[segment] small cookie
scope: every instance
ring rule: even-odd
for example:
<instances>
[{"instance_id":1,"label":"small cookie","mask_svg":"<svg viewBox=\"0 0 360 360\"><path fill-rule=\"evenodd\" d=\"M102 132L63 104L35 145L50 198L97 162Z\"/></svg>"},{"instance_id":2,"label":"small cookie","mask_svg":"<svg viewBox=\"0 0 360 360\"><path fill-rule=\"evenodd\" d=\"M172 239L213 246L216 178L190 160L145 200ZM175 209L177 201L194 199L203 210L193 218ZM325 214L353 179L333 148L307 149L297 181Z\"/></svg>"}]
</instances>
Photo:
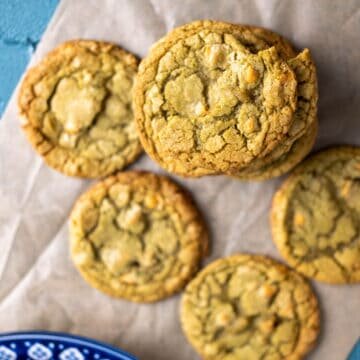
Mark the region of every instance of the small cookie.
<instances>
[{"instance_id":1,"label":"small cookie","mask_svg":"<svg viewBox=\"0 0 360 360\"><path fill-rule=\"evenodd\" d=\"M207 254L208 242L206 229L200 214L187 193L166 177L144 172L130 171L116 174L97 184L79 198L71 214L70 226L72 259L86 281L96 288L110 295L138 302L153 302L167 297L180 290L196 272L203 257Z\"/></svg>"},{"instance_id":2,"label":"small cookie","mask_svg":"<svg viewBox=\"0 0 360 360\"><path fill-rule=\"evenodd\" d=\"M285 143L290 141L287 147L304 134L315 118L310 116L298 116L299 108L303 106L301 98L305 97L305 115L310 107L308 95L316 105L317 92L311 57L307 49L298 55L284 39L268 30L213 21L197 21L175 29L155 44L147 57L141 62L134 89L134 110L141 141L147 153L163 167L168 170L184 176L198 176L225 173L232 174L258 160L266 157Z\"/></svg>"},{"instance_id":3,"label":"small cookie","mask_svg":"<svg viewBox=\"0 0 360 360\"><path fill-rule=\"evenodd\" d=\"M318 128L318 122L314 121L306 133L292 144L291 145L289 150L271 162L256 170L250 168L233 176L241 180L250 180L261 181L266 180L283 175L292 169L306 157L313 147L317 136Z\"/></svg>"},{"instance_id":4,"label":"small cookie","mask_svg":"<svg viewBox=\"0 0 360 360\"><path fill-rule=\"evenodd\" d=\"M187 286L182 300L181 313L181 321L184 332L190 342L201 355L207 360L261 360L301 359L314 345L319 331L319 312L317 300L309 285L301 275L274 260L264 256L239 254L215 261L200 272Z\"/></svg>"},{"instance_id":5,"label":"small cookie","mask_svg":"<svg viewBox=\"0 0 360 360\"><path fill-rule=\"evenodd\" d=\"M66 175L93 178L105 176L123 168L134 161L142 151L136 131L131 104L131 96L134 78L137 72L138 61L133 55L123 50L114 44L88 40L74 40L62 44L52 51L36 66L29 70L21 85L18 102L21 116L23 117L22 126L30 142L38 153L42 156L47 164Z\"/></svg>"},{"instance_id":6,"label":"small cookie","mask_svg":"<svg viewBox=\"0 0 360 360\"><path fill-rule=\"evenodd\" d=\"M271 220L273 239L280 252L289 264L304 274L317 280L329 283L351 283L360 282L360 148L347 146L333 148L319 152L298 166L277 192L274 197L271 214Z\"/></svg>"}]
</instances>

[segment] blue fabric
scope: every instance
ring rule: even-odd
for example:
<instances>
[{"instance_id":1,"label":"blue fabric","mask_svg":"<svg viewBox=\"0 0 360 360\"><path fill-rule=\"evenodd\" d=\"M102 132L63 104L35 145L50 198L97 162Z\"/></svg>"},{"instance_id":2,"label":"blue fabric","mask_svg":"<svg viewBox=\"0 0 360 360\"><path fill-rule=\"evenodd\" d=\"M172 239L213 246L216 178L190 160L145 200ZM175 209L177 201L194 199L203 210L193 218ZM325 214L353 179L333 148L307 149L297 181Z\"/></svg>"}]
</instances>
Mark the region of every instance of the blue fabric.
<instances>
[{"instance_id":1,"label":"blue fabric","mask_svg":"<svg viewBox=\"0 0 360 360\"><path fill-rule=\"evenodd\" d=\"M16 85L28 62L32 53L40 39L42 34L56 7L58 0L0 0L0 115L1 115Z\"/></svg>"}]
</instances>

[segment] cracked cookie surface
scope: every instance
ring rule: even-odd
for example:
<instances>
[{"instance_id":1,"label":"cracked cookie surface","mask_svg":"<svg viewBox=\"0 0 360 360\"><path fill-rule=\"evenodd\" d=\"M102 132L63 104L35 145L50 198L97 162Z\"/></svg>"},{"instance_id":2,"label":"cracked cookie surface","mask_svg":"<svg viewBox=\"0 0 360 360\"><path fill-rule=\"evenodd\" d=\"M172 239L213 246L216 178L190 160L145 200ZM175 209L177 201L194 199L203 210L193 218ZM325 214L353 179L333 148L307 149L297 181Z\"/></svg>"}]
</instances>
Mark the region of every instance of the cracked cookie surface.
<instances>
[{"instance_id":1,"label":"cracked cookie surface","mask_svg":"<svg viewBox=\"0 0 360 360\"><path fill-rule=\"evenodd\" d=\"M271 160L273 150L278 157L307 131L315 117L307 116L310 106L310 99L316 104L317 93L314 67L308 49L297 55L285 40L268 30L213 21L197 21L174 30L153 46L148 57L141 62L134 90L135 118L143 145L146 151L167 170L186 176L198 176L222 173L232 174L256 161L262 166L261 159Z\"/></svg>"},{"instance_id":2,"label":"cracked cookie surface","mask_svg":"<svg viewBox=\"0 0 360 360\"><path fill-rule=\"evenodd\" d=\"M288 61L295 73L298 80L297 87L297 108L294 114L294 120L288 133L286 138L279 144L265 157L256 159L249 165L231 174L241 179L264 180L283 175L299 163L311 150L315 142L318 128L317 113L317 107L318 95L316 69L310 55L310 52L306 49L295 58Z\"/></svg>"},{"instance_id":3,"label":"cracked cookie surface","mask_svg":"<svg viewBox=\"0 0 360 360\"><path fill-rule=\"evenodd\" d=\"M360 282L360 148L347 146L330 148L314 155L296 168L274 196L271 214L271 220L273 239L280 252L289 264L304 274L317 280L330 283L349 283Z\"/></svg>"},{"instance_id":4,"label":"cracked cookie surface","mask_svg":"<svg viewBox=\"0 0 360 360\"><path fill-rule=\"evenodd\" d=\"M215 261L202 270L188 285L183 296L181 307L181 320L183 329L189 341L206 360L263 360L300 359L314 346L319 330L319 312L316 298L310 287L301 275L281 264L267 257L256 255L239 254Z\"/></svg>"},{"instance_id":5,"label":"cracked cookie surface","mask_svg":"<svg viewBox=\"0 0 360 360\"><path fill-rule=\"evenodd\" d=\"M134 78L137 72L138 61L133 55L123 50L114 44L88 40L75 40L63 43L48 54L39 64L28 71L21 86L18 100L23 129L32 145L48 165L67 175L93 178L105 176L123 168L135 160L142 150L135 127L131 102L131 96Z\"/></svg>"},{"instance_id":6,"label":"cracked cookie surface","mask_svg":"<svg viewBox=\"0 0 360 360\"><path fill-rule=\"evenodd\" d=\"M291 145L288 151L278 157L276 157L270 162L266 162L259 168L249 168L237 173L233 176L242 180L252 180L259 181L266 180L283 175L289 171L304 159L312 149L316 139L318 130L318 124L315 120L310 127L303 136L302 136L293 143Z\"/></svg>"},{"instance_id":7,"label":"cracked cookie surface","mask_svg":"<svg viewBox=\"0 0 360 360\"><path fill-rule=\"evenodd\" d=\"M199 212L186 192L166 177L144 172L130 171L116 174L97 184L79 198L75 205L70 218L70 238L72 259L85 280L98 289L110 295L138 302L153 302L167 297L180 290L196 272L203 257L207 254L208 244L207 231Z\"/></svg>"}]
</instances>

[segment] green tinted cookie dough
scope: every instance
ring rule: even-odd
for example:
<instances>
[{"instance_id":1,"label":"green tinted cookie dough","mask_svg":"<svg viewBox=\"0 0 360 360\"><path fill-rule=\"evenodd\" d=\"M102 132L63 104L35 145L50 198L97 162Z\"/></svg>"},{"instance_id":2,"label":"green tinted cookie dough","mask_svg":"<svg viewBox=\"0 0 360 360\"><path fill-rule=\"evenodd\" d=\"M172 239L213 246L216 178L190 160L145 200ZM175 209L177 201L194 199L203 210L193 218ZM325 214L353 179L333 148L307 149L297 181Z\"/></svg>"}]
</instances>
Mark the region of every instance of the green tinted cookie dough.
<instances>
[{"instance_id":1,"label":"green tinted cookie dough","mask_svg":"<svg viewBox=\"0 0 360 360\"><path fill-rule=\"evenodd\" d=\"M87 192L77 201L71 216L70 226L72 259L82 275L91 285L110 295L138 302L153 302L169 296L181 289L196 272L200 262L207 252L207 231L200 215L188 194L166 177L149 173L132 171L119 173L97 184Z\"/></svg>"},{"instance_id":2,"label":"green tinted cookie dough","mask_svg":"<svg viewBox=\"0 0 360 360\"><path fill-rule=\"evenodd\" d=\"M141 63L134 91L135 117L143 146L148 153L165 168L181 175L194 176L222 173L233 174L255 162L262 166L261 159L271 160L273 151L280 156L299 138L304 134L315 118L307 115L312 103L316 104L316 78L309 51L305 50L297 56L290 47L277 35L263 29L209 21L198 21L176 29L153 46L147 58Z\"/></svg>"},{"instance_id":3,"label":"green tinted cookie dough","mask_svg":"<svg viewBox=\"0 0 360 360\"><path fill-rule=\"evenodd\" d=\"M239 254L215 261L199 273L188 285L183 296L181 308L181 321L184 332L190 342L205 360L265 360L300 359L313 347L319 331L319 312L316 299L311 289L305 280L295 272L275 261L263 256Z\"/></svg>"},{"instance_id":4,"label":"green tinted cookie dough","mask_svg":"<svg viewBox=\"0 0 360 360\"><path fill-rule=\"evenodd\" d=\"M273 238L280 252L291 265L304 274L317 280L332 283L345 283L360 282L360 148L347 146L325 150L313 156L297 167L294 172L278 191L274 198L271 217Z\"/></svg>"},{"instance_id":5,"label":"green tinted cookie dough","mask_svg":"<svg viewBox=\"0 0 360 360\"><path fill-rule=\"evenodd\" d=\"M136 132L131 103L131 95L134 78L137 72L137 59L114 44L87 40L76 40L63 43L51 52L36 66L28 71L22 84L19 95L19 106L22 117L22 126L29 140L39 154L43 156L48 165L68 175L94 178L110 174L134 161L141 151L140 143Z\"/></svg>"}]
</instances>

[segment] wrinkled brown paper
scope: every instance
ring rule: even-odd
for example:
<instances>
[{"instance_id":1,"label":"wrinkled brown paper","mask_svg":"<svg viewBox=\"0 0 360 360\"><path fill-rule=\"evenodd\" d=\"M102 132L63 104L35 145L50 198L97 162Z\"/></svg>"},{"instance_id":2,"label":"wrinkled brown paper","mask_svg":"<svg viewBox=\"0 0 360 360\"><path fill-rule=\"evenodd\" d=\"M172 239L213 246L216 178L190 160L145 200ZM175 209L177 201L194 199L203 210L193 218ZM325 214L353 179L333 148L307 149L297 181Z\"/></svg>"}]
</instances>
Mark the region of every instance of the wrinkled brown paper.
<instances>
[{"instance_id":1,"label":"wrinkled brown paper","mask_svg":"<svg viewBox=\"0 0 360 360\"><path fill-rule=\"evenodd\" d=\"M110 298L92 289L81 279L69 259L67 218L74 200L90 184L86 181L66 177L48 168L30 147L19 127L15 93L0 123L0 332L28 329L44 329L76 333L109 342L121 347L144 360L190 360L199 358L187 343L181 331L178 316L180 295L152 305L140 305ZM151 44L173 27L195 19L208 18L265 26L289 38L298 48L309 47L318 66L320 93L319 113L320 133L316 148L339 143L360 144L360 3L356 0L338 1L334 0L302 1L200 0L62 0L31 62L36 63L46 52L62 41L75 38L89 38L113 41L141 56L146 55ZM280 258L271 240L268 222L268 213L272 195L279 184L280 179L259 183L246 183L223 177L209 177L196 180L177 179L190 189L206 216L212 235L212 251L210 260L241 251L268 254ZM308 359L344 360L360 333L360 286L333 286L315 283L315 289L320 298L322 315L322 331L318 345ZM144 155L134 167L161 172L160 168Z\"/></svg>"}]
</instances>

